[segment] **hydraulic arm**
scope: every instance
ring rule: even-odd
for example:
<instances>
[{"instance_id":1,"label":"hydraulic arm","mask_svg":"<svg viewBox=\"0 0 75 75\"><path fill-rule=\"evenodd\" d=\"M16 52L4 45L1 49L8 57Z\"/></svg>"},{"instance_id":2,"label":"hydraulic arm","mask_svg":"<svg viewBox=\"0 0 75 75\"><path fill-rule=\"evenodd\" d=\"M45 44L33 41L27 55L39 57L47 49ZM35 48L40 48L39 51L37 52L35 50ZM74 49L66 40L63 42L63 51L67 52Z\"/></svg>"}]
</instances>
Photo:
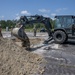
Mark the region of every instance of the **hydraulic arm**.
<instances>
[{"instance_id":1,"label":"hydraulic arm","mask_svg":"<svg viewBox=\"0 0 75 75\"><path fill-rule=\"evenodd\" d=\"M44 43L48 43L52 38L52 33L51 29L52 31L52 26L50 22L50 18L37 15L33 16L21 16L19 21L20 27L21 28L14 28L12 32L13 34L14 35L24 42L24 45L26 40L28 40L29 40L27 36L24 31L24 29L25 25L29 24L38 23L42 23L46 26L45 27L47 30L49 38L47 40L46 39ZM27 44L28 42L31 43L29 41L26 42ZM16 33L14 32L17 31ZM30 45L29 44L29 46L30 46Z\"/></svg>"},{"instance_id":2,"label":"hydraulic arm","mask_svg":"<svg viewBox=\"0 0 75 75\"><path fill-rule=\"evenodd\" d=\"M46 29L47 29L48 35L50 38L52 36L52 32L51 29L52 31L52 26L50 22L51 19L50 18L37 15L34 16L21 16L20 21L23 26L25 26L27 24L39 23L43 23L44 24ZM26 17L30 17L31 19L32 20L28 20L28 18Z\"/></svg>"}]
</instances>

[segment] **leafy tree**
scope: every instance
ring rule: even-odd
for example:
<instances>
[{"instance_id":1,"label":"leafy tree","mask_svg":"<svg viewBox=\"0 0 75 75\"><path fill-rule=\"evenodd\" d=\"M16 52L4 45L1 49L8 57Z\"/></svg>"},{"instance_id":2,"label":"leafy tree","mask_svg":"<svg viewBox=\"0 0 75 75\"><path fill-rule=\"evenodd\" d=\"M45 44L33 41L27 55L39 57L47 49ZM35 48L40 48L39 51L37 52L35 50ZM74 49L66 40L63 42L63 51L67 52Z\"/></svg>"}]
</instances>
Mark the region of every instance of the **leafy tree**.
<instances>
[{"instance_id":1,"label":"leafy tree","mask_svg":"<svg viewBox=\"0 0 75 75\"><path fill-rule=\"evenodd\" d=\"M12 21L10 20L6 20L8 21L6 22L8 27L11 28L11 26L14 27L15 25L16 24Z\"/></svg>"},{"instance_id":2,"label":"leafy tree","mask_svg":"<svg viewBox=\"0 0 75 75\"><path fill-rule=\"evenodd\" d=\"M7 27L11 28L11 25L13 28L16 24L14 20L10 20L4 21L6 20L1 20L0 23L2 27L2 28L6 28Z\"/></svg>"},{"instance_id":3,"label":"leafy tree","mask_svg":"<svg viewBox=\"0 0 75 75\"><path fill-rule=\"evenodd\" d=\"M1 20L0 23L2 26L2 28L6 28L7 27L11 28L11 26L14 27L15 27L15 26L18 21L16 20L10 20L4 21L6 20ZM27 29L29 28L30 29L34 27L35 24L36 28L41 29L41 28L45 28L45 25L42 23L34 23L32 24L28 24L24 27ZM55 20L50 20L50 22L52 26L53 29L54 27Z\"/></svg>"},{"instance_id":4,"label":"leafy tree","mask_svg":"<svg viewBox=\"0 0 75 75\"><path fill-rule=\"evenodd\" d=\"M1 20L0 23L3 29L4 28L8 25L7 24L5 20Z\"/></svg>"}]
</instances>

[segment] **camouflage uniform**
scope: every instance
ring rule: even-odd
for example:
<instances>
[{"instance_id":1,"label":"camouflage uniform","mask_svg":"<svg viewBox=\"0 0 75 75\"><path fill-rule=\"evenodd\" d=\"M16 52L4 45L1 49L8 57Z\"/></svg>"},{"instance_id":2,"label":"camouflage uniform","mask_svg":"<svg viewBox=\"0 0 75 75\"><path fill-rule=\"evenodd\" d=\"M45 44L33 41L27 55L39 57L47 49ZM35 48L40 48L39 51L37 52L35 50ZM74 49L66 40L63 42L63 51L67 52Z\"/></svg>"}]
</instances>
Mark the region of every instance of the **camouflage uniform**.
<instances>
[{"instance_id":1,"label":"camouflage uniform","mask_svg":"<svg viewBox=\"0 0 75 75\"><path fill-rule=\"evenodd\" d=\"M0 37L2 37L2 28L0 24Z\"/></svg>"},{"instance_id":2,"label":"camouflage uniform","mask_svg":"<svg viewBox=\"0 0 75 75\"><path fill-rule=\"evenodd\" d=\"M37 30L35 24L33 30L34 36L36 36L36 32Z\"/></svg>"}]
</instances>

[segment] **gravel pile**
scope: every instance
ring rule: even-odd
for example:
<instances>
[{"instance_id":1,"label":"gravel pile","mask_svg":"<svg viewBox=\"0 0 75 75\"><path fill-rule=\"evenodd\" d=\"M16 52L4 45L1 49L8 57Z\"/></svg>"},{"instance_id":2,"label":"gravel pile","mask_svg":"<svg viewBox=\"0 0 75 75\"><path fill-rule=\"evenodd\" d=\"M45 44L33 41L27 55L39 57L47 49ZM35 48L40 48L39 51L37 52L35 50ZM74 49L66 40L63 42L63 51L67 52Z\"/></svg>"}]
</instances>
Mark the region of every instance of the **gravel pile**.
<instances>
[{"instance_id":1,"label":"gravel pile","mask_svg":"<svg viewBox=\"0 0 75 75\"><path fill-rule=\"evenodd\" d=\"M44 70L44 67L46 67L42 64L45 64L42 62L46 62L45 61L42 56L40 56L37 54L35 54L25 50L25 48L23 48L15 44L15 42L10 39L6 39L0 38L0 75L39 75L43 74Z\"/></svg>"}]
</instances>

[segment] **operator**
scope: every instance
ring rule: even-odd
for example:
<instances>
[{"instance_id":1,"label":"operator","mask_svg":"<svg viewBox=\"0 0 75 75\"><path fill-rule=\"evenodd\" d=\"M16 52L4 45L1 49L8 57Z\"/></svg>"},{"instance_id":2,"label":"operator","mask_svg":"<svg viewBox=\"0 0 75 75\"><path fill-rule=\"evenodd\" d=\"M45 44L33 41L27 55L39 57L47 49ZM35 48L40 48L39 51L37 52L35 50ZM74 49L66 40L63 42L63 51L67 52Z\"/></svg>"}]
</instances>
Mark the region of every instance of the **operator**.
<instances>
[{"instance_id":1,"label":"operator","mask_svg":"<svg viewBox=\"0 0 75 75\"><path fill-rule=\"evenodd\" d=\"M74 35L75 29L75 24L73 24L72 27L72 35Z\"/></svg>"},{"instance_id":2,"label":"operator","mask_svg":"<svg viewBox=\"0 0 75 75\"><path fill-rule=\"evenodd\" d=\"M2 27L0 23L0 37L2 37Z\"/></svg>"},{"instance_id":3,"label":"operator","mask_svg":"<svg viewBox=\"0 0 75 75\"><path fill-rule=\"evenodd\" d=\"M13 28L13 26L11 26L11 38L13 36L12 32Z\"/></svg>"},{"instance_id":4,"label":"operator","mask_svg":"<svg viewBox=\"0 0 75 75\"><path fill-rule=\"evenodd\" d=\"M37 29L35 25L34 24L33 32L35 37L36 37L36 33Z\"/></svg>"}]
</instances>

